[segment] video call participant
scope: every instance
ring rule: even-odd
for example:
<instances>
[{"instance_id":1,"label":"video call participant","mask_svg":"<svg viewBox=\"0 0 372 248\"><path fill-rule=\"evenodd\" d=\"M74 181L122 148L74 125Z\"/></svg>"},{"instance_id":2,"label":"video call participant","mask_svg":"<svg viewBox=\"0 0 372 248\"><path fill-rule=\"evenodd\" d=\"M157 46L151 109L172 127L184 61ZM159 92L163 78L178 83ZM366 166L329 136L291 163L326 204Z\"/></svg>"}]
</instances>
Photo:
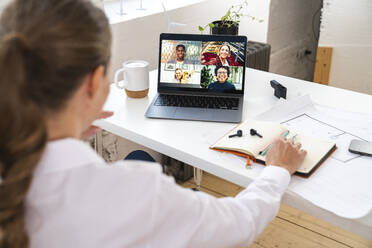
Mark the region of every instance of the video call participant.
<instances>
[{"instance_id":1,"label":"video call participant","mask_svg":"<svg viewBox=\"0 0 372 248\"><path fill-rule=\"evenodd\" d=\"M209 91L218 92L232 92L236 90L235 86L231 83L226 81L230 77L230 72L229 67L225 66L217 66L215 69L215 74L217 78L217 81L212 83L208 85L208 89Z\"/></svg>"},{"instance_id":2,"label":"video call participant","mask_svg":"<svg viewBox=\"0 0 372 248\"><path fill-rule=\"evenodd\" d=\"M184 64L191 64L192 62L192 61L185 58L186 54L186 49L185 45L181 44L178 44L176 47L176 59L174 59L167 62L169 63L181 65Z\"/></svg>"},{"instance_id":3,"label":"video call participant","mask_svg":"<svg viewBox=\"0 0 372 248\"><path fill-rule=\"evenodd\" d=\"M240 63L236 61L236 57L235 56L231 54L231 50L229 45L225 44L224 44L220 46L220 47L217 54L208 52L202 54L202 61L201 61L203 65L207 65L228 66L241 66L241 64Z\"/></svg>"},{"instance_id":4,"label":"video call participant","mask_svg":"<svg viewBox=\"0 0 372 248\"><path fill-rule=\"evenodd\" d=\"M184 72L181 68L177 68L175 71L175 73L173 81L174 83L187 84L191 82L191 78L194 73L194 71L189 72L185 71Z\"/></svg>"},{"instance_id":5,"label":"video call participant","mask_svg":"<svg viewBox=\"0 0 372 248\"><path fill-rule=\"evenodd\" d=\"M173 82L177 83L181 83L183 78L183 72L181 68L177 68L175 71L174 79Z\"/></svg>"}]
</instances>

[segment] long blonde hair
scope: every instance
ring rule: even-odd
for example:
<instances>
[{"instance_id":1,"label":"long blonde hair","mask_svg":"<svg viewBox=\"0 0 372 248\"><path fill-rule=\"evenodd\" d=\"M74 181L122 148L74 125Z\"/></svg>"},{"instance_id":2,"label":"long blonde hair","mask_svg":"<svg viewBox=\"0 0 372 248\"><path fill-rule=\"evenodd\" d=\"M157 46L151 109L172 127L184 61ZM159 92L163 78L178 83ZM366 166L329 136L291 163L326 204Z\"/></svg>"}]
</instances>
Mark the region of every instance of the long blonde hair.
<instances>
[{"instance_id":1,"label":"long blonde hair","mask_svg":"<svg viewBox=\"0 0 372 248\"><path fill-rule=\"evenodd\" d=\"M0 247L28 247L29 243L24 224L24 201L32 181L32 175L35 168L42 155L48 137L44 115L53 111L57 111L63 108L66 102L80 85L82 78L101 65L107 66L110 58L111 48L111 34L108 21L103 12L88 1L82 0L14 0L3 10L0 21L0 138Z\"/></svg>"}]
</instances>

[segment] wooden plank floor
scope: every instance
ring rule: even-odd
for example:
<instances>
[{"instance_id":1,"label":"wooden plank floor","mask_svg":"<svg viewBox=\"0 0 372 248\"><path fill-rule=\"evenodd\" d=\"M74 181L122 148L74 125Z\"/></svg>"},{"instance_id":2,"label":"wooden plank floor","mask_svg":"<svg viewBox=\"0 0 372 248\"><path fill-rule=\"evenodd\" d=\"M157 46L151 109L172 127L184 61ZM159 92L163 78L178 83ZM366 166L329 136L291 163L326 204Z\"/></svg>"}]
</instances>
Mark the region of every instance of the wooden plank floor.
<instances>
[{"instance_id":1,"label":"wooden plank floor","mask_svg":"<svg viewBox=\"0 0 372 248\"><path fill-rule=\"evenodd\" d=\"M359 236L332 225L324 221L285 205L281 203L281 207L278 215L267 227L264 231L249 248L316 248L320 247L337 248L372 248L372 242L369 241ZM240 192L243 188L207 173L203 173L203 178L201 187L201 191L211 194L217 197L234 196ZM181 184L181 185L188 188L194 188L195 186L193 179Z\"/></svg>"}]
</instances>

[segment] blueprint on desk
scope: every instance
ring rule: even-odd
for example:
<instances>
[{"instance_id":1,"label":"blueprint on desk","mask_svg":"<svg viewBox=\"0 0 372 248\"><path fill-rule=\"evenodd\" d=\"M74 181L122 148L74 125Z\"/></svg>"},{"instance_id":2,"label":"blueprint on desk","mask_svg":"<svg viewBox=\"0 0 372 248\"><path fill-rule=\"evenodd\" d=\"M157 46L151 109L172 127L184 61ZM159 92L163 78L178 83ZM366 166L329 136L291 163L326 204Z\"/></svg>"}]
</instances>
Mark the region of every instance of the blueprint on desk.
<instances>
[{"instance_id":1,"label":"blueprint on desk","mask_svg":"<svg viewBox=\"0 0 372 248\"><path fill-rule=\"evenodd\" d=\"M317 137L334 141L337 146L337 150L308 178L292 177L291 183L288 190L306 199L318 206L334 213L342 217L355 219L365 217L372 209L372 157L366 157L351 153L347 150L351 139L358 139L372 142L372 116L358 113L347 112L314 103L309 96L303 96L296 99L288 101L283 101L270 110L258 116L257 119L269 121L279 122L286 126L292 132L297 132Z\"/></svg>"}]
</instances>

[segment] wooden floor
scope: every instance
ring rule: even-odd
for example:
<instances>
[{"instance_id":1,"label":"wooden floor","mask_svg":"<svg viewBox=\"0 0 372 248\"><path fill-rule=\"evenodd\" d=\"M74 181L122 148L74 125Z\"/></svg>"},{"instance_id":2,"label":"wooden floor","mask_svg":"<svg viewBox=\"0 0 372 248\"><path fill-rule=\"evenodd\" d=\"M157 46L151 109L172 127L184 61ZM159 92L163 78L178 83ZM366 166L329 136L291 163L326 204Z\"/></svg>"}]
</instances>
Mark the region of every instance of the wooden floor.
<instances>
[{"instance_id":1,"label":"wooden floor","mask_svg":"<svg viewBox=\"0 0 372 248\"><path fill-rule=\"evenodd\" d=\"M278 215L267 227L264 231L249 248L314 248L323 247L348 248L352 247L359 248L372 248L372 242L354 234L332 225L326 222L311 216L288 206L282 204ZM211 194L217 197L234 196L240 192L243 188L237 185L228 182L212 175L204 173L201 187L201 191ZM193 179L181 184L181 185L188 188L194 188L195 186Z\"/></svg>"}]
</instances>

